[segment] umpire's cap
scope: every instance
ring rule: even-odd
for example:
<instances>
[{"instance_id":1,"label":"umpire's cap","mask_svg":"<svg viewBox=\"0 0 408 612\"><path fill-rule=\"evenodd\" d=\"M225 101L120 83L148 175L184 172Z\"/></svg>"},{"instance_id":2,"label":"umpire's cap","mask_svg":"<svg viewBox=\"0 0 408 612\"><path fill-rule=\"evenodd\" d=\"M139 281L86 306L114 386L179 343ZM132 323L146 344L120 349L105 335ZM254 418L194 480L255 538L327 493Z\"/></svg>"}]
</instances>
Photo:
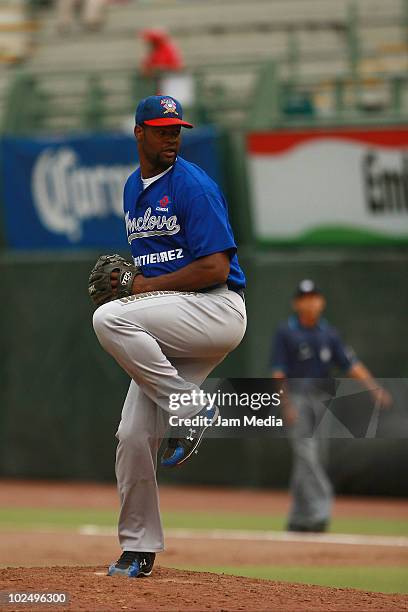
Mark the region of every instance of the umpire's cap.
<instances>
[{"instance_id":1,"label":"umpire's cap","mask_svg":"<svg viewBox=\"0 0 408 612\"><path fill-rule=\"evenodd\" d=\"M316 284L313 280L309 279L304 279L298 283L294 296L295 298L304 296L305 295L322 295L322 291Z\"/></svg>"},{"instance_id":2,"label":"umpire's cap","mask_svg":"<svg viewBox=\"0 0 408 612\"><path fill-rule=\"evenodd\" d=\"M145 124L151 126L163 126L180 125L187 128L193 128L193 125L182 120L182 107L179 101L170 96L158 95L150 96L142 100L138 105L136 112L135 120L137 125Z\"/></svg>"}]
</instances>

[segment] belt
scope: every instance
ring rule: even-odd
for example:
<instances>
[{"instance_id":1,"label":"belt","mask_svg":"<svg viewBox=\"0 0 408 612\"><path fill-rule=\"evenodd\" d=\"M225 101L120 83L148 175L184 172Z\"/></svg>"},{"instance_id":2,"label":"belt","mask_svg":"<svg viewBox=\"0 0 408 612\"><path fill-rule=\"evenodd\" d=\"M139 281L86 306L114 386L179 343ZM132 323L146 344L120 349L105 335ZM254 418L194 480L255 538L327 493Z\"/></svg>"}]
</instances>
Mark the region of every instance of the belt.
<instances>
[{"instance_id":1,"label":"belt","mask_svg":"<svg viewBox=\"0 0 408 612\"><path fill-rule=\"evenodd\" d=\"M230 291L234 291L236 293L245 301L245 293L243 288L240 288L228 286L228 288Z\"/></svg>"},{"instance_id":2,"label":"belt","mask_svg":"<svg viewBox=\"0 0 408 612\"><path fill-rule=\"evenodd\" d=\"M228 290L232 291L236 293L245 301L245 293L243 288L233 287L235 286L229 286L227 285ZM212 290L220 288L225 287L225 284L220 284L201 289L197 292L201 292L203 293L212 291Z\"/></svg>"}]
</instances>

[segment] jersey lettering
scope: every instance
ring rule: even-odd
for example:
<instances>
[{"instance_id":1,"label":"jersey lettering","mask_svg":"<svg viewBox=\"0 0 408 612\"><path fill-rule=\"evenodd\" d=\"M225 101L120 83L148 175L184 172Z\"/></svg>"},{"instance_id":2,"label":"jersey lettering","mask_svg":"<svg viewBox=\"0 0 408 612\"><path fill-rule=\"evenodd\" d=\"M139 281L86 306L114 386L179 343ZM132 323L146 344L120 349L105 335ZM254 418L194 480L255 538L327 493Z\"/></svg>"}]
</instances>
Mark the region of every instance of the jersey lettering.
<instances>
[{"instance_id":1,"label":"jersey lettering","mask_svg":"<svg viewBox=\"0 0 408 612\"><path fill-rule=\"evenodd\" d=\"M152 215L152 210L149 206L142 217L130 218L129 212L126 213L125 218L126 228L129 244L135 239L155 236L172 235L177 234L180 230L180 226L178 223L177 216L173 215L169 217L165 215Z\"/></svg>"},{"instance_id":2,"label":"jersey lettering","mask_svg":"<svg viewBox=\"0 0 408 612\"><path fill-rule=\"evenodd\" d=\"M172 261L178 259L184 259L183 249L179 248L177 249L173 249L156 253L152 253L135 257L134 260L135 265L139 267L151 264L168 261Z\"/></svg>"}]
</instances>

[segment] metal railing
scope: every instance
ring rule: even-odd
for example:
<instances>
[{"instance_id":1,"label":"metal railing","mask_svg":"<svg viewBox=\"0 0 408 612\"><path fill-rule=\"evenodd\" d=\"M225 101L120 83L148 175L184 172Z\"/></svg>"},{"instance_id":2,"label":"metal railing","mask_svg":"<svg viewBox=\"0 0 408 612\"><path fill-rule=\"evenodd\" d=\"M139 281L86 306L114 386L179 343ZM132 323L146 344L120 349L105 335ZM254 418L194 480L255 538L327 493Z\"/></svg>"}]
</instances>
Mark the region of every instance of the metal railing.
<instances>
[{"instance_id":1,"label":"metal railing","mask_svg":"<svg viewBox=\"0 0 408 612\"><path fill-rule=\"evenodd\" d=\"M331 78L311 77L300 79L280 75L276 64L272 61L257 65L210 65L190 74L194 81L195 101L187 110L188 117L199 123L214 123L235 128L249 125L258 129L308 123L316 125L408 121L408 74L347 75ZM134 112L135 105L140 98L156 92L154 81L144 79L135 74L116 71L112 74L106 73L77 74L77 72L55 73L40 76L24 72L17 72L7 92L1 127L2 134L20 135L43 132L96 131L119 129ZM223 84L223 80L233 76L238 84L235 89ZM239 88L239 81L246 76L247 88Z\"/></svg>"}]
</instances>

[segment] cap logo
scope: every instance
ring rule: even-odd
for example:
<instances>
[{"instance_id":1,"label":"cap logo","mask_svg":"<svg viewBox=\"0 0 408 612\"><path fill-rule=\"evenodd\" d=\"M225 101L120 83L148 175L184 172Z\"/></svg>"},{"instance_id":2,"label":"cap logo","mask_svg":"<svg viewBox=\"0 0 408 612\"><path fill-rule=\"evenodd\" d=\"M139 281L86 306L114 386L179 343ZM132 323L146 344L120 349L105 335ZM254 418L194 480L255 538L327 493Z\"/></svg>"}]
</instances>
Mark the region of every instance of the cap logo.
<instances>
[{"instance_id":1,"label":"cap logo","mask_svg":"<svg viewBox=\"0 0 408 612\"><path fill-rule=\"evenodd\" d=\"M300 287L301 291L305 292L309 292L313 291L314 287L314 284L312 280L306 279L300 283Z\"/></svg>"},{"instance_id":2,"label":"cap logo","mask_svg":"<svg viewBox=\"0 0 408 612\"><path fill-rule=\"evenodd\" d=\"M172 113L173 114L178 115L178 113L176 109L176 104L174 100L170 98L165 98L160 101L160 103L164 108L164 114Z\"/></svg>"}]
</instances>

